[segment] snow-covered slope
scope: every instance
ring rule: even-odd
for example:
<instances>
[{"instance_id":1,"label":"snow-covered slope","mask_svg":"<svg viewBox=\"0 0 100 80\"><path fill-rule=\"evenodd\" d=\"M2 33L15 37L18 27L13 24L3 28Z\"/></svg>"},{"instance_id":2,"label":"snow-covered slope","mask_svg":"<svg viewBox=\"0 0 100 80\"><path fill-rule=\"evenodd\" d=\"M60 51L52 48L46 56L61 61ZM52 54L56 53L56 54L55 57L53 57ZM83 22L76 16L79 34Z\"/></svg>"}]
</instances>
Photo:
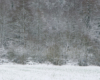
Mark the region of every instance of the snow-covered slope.
<instances>
[{"instance_id":1,"label":"snow-covered slope","mask_svg":"<svg viewBox=\"0 0 100 80\"><path fill-rule=\"evenodd\" d=\"M21 65L0 65L0 80L100 80L100 68L98 67L90 66L86 67L72 66L61 66L45 65L41 65L37 64L39 65L23 65L25 66Z\"/></svg>"}]
</instances>

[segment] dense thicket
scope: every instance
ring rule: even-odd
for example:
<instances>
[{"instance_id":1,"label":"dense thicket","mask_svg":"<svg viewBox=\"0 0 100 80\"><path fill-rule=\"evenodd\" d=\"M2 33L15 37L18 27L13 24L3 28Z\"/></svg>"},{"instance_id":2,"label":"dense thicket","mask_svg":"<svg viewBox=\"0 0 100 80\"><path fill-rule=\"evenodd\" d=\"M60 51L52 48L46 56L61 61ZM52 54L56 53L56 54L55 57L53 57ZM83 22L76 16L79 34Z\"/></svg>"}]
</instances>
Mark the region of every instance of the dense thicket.
<instances>
[{"instance_id":1,"label":"dense thicket","mask_svg":"<svg viewBox=\"0 0 100 80\"><path fill-rule=\"evenodd\" d=\"M0 0L0 45L1 49L0 54L0 59L5 58L13 62L25 64L29 61L39 62L42 63L46 62L50 62L56 65L59 65L66 64L71 61L76 63L80 65L80 66L91 65L99 65L100 67L100 1L98 0Z\"/></svg>"}]
</instances>

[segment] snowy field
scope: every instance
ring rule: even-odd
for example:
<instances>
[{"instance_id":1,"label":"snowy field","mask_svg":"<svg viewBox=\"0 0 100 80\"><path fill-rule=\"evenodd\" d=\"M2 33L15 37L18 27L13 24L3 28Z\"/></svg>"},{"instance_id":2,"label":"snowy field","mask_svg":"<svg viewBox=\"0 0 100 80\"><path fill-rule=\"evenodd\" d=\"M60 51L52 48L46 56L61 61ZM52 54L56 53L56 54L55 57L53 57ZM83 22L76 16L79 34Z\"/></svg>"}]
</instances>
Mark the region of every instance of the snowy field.
<instances>
[{"instance_id":1,"label":"snowy field","mask_svg":"<svg viewBox=\"0 0 100 80\"><path fill-rule=\"evenodd\" d=\"M43 65L38 64L40 65L0 65L0 80L100 80L100 67L92 66L85 67L73 66L59 66L47 65L41 64Z\"/></svg>"}]
</instances>

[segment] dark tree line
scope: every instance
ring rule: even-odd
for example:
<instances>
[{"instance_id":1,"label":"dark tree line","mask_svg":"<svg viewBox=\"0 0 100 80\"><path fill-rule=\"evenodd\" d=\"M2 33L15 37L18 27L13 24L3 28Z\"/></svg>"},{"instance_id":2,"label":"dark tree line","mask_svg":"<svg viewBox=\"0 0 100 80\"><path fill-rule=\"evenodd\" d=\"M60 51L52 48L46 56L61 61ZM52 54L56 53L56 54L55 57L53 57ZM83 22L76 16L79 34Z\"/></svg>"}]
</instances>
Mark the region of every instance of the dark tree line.
<instances>
[{"instance_id":1,"label":"dark tree line","mask_svg":"<svg viewBox=\"0 0 100 80\"><path fill-rule=\"evenodd\" d=\"M99 12L100 6L100 1L98 0L0 0L0 48L6 50L6 55L2 52L0 52L0 57L2 58L0 59L5 58L12 62L20 63L24 64L30 61L38 62L42 63L46 62L50 62L54 64L59 65L66 64L71 61L82 66L94 64L92 65L100 65L100 37L100 10Z\"/></svg>"}]
</instances>

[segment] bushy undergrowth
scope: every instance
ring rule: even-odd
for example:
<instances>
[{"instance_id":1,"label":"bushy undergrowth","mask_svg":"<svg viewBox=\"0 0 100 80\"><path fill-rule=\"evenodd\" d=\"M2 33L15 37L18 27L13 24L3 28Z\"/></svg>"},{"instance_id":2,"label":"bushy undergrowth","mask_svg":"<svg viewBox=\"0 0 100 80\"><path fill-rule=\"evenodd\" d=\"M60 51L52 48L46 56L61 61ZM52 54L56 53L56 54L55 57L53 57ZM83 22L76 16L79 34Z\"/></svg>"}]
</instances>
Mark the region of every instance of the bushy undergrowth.
<instances>
[{"instance_id":1,"label":"bushy undergrowth","mask_svg":"<svg viewBox=\"0 0 100 80\"><path fill-rule=\"evenodd\" d=\"M42 63L49 62L55 65L61 65L68 64L70 60L74 62L78 64L77 65L81 66L96 65L100 66L100 52L99 47L95 46L96 45L97 45L94 40L93 42L88 36L89 35L78 34L78 36L72 33L68 32L66 32L66 42L63 42L66 44L62 44L62 42L61 42L63 38L58 41L56 39L56 42L48 46L48 47L41 45L37 44L39 45L32 43L34 44L28 45L26 43L26 46L18 46L16 47L12 45L12 47L10 47L6 50L7 49L3 50L7 52L6 53L1 55L0 54L1 59L3 56L3 58L7 58L9 61L21 64L25 64L29 61L37 62L38 63ZM31 60L28 59L31 58Z\"/></svg>"}]
</instances>

